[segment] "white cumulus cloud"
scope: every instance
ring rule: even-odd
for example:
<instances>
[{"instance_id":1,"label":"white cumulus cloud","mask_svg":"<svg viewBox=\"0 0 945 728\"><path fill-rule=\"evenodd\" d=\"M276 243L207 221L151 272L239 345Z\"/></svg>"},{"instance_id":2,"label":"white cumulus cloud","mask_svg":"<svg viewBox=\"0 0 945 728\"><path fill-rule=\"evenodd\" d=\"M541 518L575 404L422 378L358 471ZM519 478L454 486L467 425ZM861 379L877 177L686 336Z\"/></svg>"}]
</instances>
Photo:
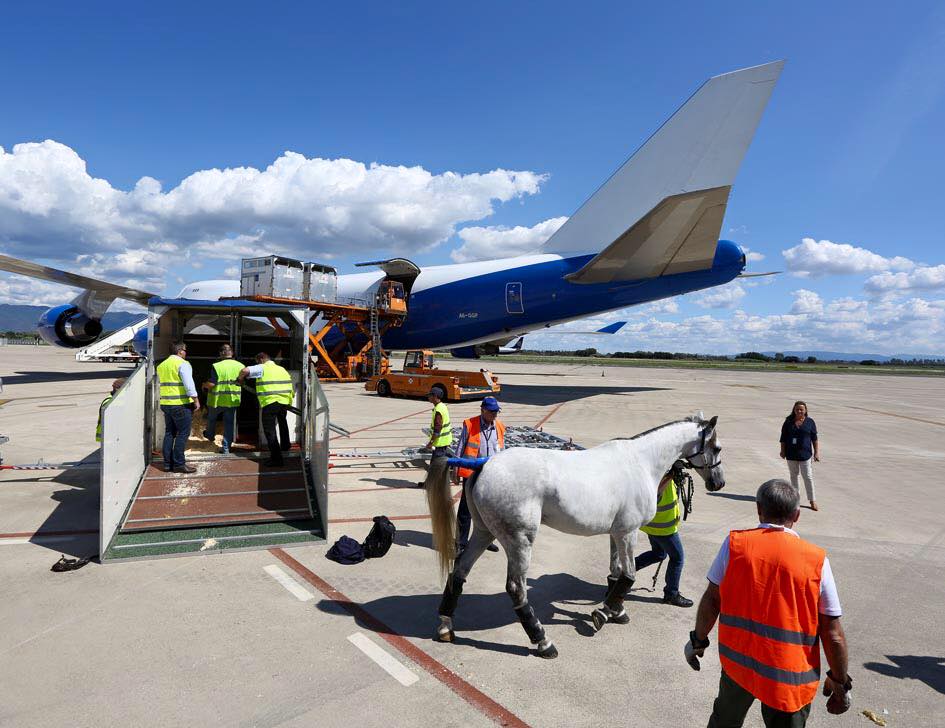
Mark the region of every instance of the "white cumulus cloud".
<instances>
[{"instance_id":1,"label":"white cumulus cloud","mask_svg":"<svg viewBox=\"0 0 945 728\"><path fill-rule=\"evenodd\" d=\"M695 304L703 308L715 308L720 309L731 308L735 308L745 296L746 292L739 282L733 282L712 289L708 292L700 295L694 300Z\"/></svg>"},{"instance_id":2,"label":"white cumulus cloud","mask_svg":"<svg viewBox=\"0 0 945 728\"><path fill-rule=\"evenodd\" d=\"M460 223L480 220L492 214L495 204L538 193L545 176L534 172L497 169L482 173L433 173L421 167L394 166L343 159L309 158L288 150L265 169L245 167L196 171L167 192L154 178L143 176L130 191L118 190L106 180L89 176L85 161L72 149L51 139L40 143L17 144L9 153L0 146L0 244L8 254L65 261L90 252L124 251L162 245L181 249L200 244L209 255L218 241L253 242L259 248L313 258L370 249L406 252L428 249L448 239Z\"/></svg>"},{"instance_id":3,"label":"white cumulus cloud","mask_svg":"<svg viewBox=\"0 0 945 728\"><path fill-rule=\"evenodd\" d=\"M793 292L794 300L790 313L795 314L817 314L823 312L823 300L816 292L805 289L800 289Z\"/></svg>"},{"instance_id":4,"label":"white cumulus cloud","mask_svg":"<svg viewBox=\"0 0 945 728\"><path fill-rule=\"evenodd\" d=\"M568 217L556 217L541 222L531 227L523 226L508 227L498 226L467 227L460 230L458 234L463 242L463 246L451 252L451 258L456 262L464 262L511 257L533 252L567 221Z\"/></svg>"},{"instance_id":5,"label":"white cumulus cloud","mask_svg":"<svg viewBox=\"0 0 945 728\"><path fill-rule=\"evenodd\" d=\"M811 238L804 238L800 244L786 250L782 251L788 270L800 277L817 277L834 274L853 274L876 273L894 270L907 271L915 267L915 263L907 258L899 256L888 258L863 248L827 240L816 241Z\"/></svg>"},{"instance_id":6,"label":"white cumulus cloud","mask_svg":"<svg viewBox=\"0 0 945 728\"><path fill-rule=\"evenodd\" d=\"M898 294L921 291L945 290L945 264L935 266L919 266L908 272L885 272L869 277L864 286L867 292L873 295Z\"/></svg>"}]
</instances>

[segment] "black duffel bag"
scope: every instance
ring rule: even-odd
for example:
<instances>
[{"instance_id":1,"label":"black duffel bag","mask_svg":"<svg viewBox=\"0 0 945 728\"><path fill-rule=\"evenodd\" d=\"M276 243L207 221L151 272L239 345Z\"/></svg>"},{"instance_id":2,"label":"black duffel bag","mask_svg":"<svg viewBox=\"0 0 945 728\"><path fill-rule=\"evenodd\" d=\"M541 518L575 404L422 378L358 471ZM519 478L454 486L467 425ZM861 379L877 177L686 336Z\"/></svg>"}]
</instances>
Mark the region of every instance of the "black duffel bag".
<instances>
[{"instance_id":1,"label":"black duffel bag","mask_svg":"<svg viewBox=\"0 0 945 728\"><path fill-rule=\"evenodd\" d=\"M396 526L384 515L373 517L374 524L370 532L363 543L362 548L365 558L376 558L384 556L389 550L393 542L396 531Z\"/></svg>"}]
</instances>

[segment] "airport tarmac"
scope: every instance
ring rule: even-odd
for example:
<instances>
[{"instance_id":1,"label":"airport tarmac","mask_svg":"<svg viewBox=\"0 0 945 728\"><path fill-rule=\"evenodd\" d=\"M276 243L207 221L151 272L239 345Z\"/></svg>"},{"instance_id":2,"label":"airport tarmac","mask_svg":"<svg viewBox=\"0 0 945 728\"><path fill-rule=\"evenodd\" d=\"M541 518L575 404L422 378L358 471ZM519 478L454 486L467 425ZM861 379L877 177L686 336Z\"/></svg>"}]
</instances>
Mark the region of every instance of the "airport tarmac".
<instances>
[{"instance_id":1,"label":"airport tarmac","mask_svg":"<svg viewBox=\"0 0 945 728\"><path fill-rule=\"evenodd\" d=\"M662 581L649 593L654 567L640 572L628 606L632 622L593 634L589 614L602 595L608 557L607 537L581 538L541 529L529 574L530 601L561 653L553 662L535 657L504 593L505 554L486 553L471 574L456 614L457 644L433 642L441 584L433 557L424 492L411 487L424 473L408 463L338 460L330 475L329 543L344 534L362 541L375 515L388 514L399 530L387 556L348 567L326 560L324 545L89 566L70 573L50 572L59 555L89 555L97 549L98 478L94 434L98 405L122 367L76 363L68 351L9 345L0 349L0 432L11 440L0 448L5 463L88 461L89 466L61 471L0 471L0 686L0 726L486 726L702 725L708 717L720 677L715 632L700 673L692 672L681 657L696 611L659 604ZM827 549L840 592L855 684L852 709L842 717L829 716L819 695L809 725L870 726L863 709L884 716L890 726L938 726L945 723L945 519L941 470L945 462L945 389L937 379L521 364L510 357L494 365L502 383L503 420L538 427L588 447L694 413L718 415L727 486L709 495L697 479L693 512L680 531L687 553L681 592L698 600L709 564L729 529L755 526L754 491L764 479L787 476L777 442L781 422L795 399L806 399L821 436L822 462L814 466L820 512L804 509L797 531ZM326 385L333 421L354 433L331 443L338 448L396 449L423 444L430 411L426 401L379 398L355 384ZM450 406L454 422L477 411L475 402ZM757 706L745 725L762 726Z\"/></svg>"}]
</instances>

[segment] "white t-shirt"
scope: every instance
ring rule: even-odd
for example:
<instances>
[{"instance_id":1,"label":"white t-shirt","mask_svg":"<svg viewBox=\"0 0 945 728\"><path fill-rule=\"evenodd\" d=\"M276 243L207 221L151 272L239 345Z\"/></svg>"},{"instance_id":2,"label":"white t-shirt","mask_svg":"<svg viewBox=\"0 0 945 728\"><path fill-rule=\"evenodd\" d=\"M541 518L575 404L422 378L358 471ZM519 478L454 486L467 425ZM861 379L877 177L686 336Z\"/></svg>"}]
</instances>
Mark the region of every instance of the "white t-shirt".
<instances>
[{"instance_id":1,"label":"white t-shirt","mask_svg":"<svg viewBox=\"0 0 945 728\"><path fill-rule=\"evenodd\" d=\"M825 556L822 568L820 586L820 596L818 608L820 614L837 617L842 615L841 606L834 579L828 558ZM719 587L726 572L729 560L729 537L725 538L707 574L708 580ZM781 529L799 538L797 533L791 529L780 525L761 523L757 528Z\"/></svg>"}]
</instances>

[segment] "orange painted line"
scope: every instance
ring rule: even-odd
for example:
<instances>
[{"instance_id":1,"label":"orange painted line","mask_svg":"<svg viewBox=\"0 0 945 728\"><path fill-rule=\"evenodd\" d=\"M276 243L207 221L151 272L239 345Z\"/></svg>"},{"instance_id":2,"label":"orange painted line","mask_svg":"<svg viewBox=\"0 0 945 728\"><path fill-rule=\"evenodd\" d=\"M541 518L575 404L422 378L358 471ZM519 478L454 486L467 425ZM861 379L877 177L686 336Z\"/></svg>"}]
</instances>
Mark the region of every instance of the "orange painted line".
<instances>
[{"instance_id":1,"label":"orange painted line","mask_svg":"<svg viewBox=\"0 0 945 728\"><path fill-rule=\"evenodd\" d=\"M546 415L535 424L534 427L535 429L539 428L555 414L565 403L559 403Z\"/></svg>"},{"instance_id":2,"label":"orange painted line","mask_svg":"<svg viewBox=\"0 0 945 728\"><path fill-rule=\"evenodd\" d=\"M416 416L421 414L428 413L432 410L429 409L426 409L407 415L373 425L355 430L349 432L351 435L369 430ZM341 435L337 435L329 439L334 440L347 436Z\"/></svg>"},{"instance_id":3,"label":"orange painted line","mask_svg":"<svg viewBox=\"0 0 945 728\"><path fill-rule=\"evenodd\" d=\"M0 539L25 538L53 536L85 535L98 534L99 529L77 529L79 530L38 531L30 532L8 533L0 533Z\"/></svg>"},{"instance_id":4,"label":"orange painted line","mask_svg":"<svg viewBox=\"0 0 945 728\"><path fill-rule=\"evenodd\" d=\"M303 579L317 589L328 598L338 603L363 626L372 630L395 649L449 688L481 713L499 725L515 728L528 728L527 724L506 708L492 699L388 626L280 548L272 548L270 552Z\"/></svg>"}]
</instances>

